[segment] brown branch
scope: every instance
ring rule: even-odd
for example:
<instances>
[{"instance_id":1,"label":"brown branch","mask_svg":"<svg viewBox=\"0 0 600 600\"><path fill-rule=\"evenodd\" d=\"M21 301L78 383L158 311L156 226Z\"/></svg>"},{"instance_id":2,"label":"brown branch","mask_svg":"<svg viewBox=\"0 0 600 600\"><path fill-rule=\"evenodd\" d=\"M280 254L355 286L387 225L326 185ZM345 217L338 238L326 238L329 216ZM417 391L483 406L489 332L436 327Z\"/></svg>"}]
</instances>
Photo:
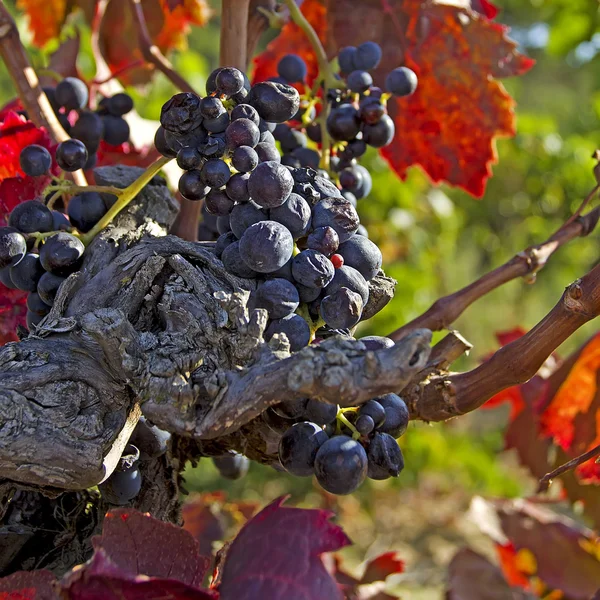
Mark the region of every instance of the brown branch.
<instances>
[{"instance_id":1,"label":"brown branch","mask_svg":"<svg viewBox=\"0 0 600 600\"><path fill-rule=\"evenodd\" d=\"M220 46L220 66L233 66L245 72L247 65L247 61L246 50L247 52L248 22L250 0L223 0L222 4Z\"/></svg>"},{"instance_id":2,"label":"brown branch","mask_svg":"<svg viewBox=\"0 0 600 600\"><path fill-rule=\"evenodd\" d=\"M600 444L590 450L571 460L550 472L546 474L539 480L539 484L537 490L538 494L547 490L552 482L552 480L560 475L577 467L581 464L599 455L600 455Z\"/></svg>"},{"instance_id":3,"label":"brown branch","mask_svg":"<svg viewBox=\"0 0 600 600\"><path fill-rule=\"evenodd\" d=\"M177 88L184 92L194 92L194 90L186 80L173 69L172 65L153 42L150 35L143 10L141 0L129 0L131 10L135 27L137 32L139 48L145 60L149 63L153 65L165 75Z\"/></svg>"},{"instance_id":4,"label":"brown branch","mask_svg":"<svg viewBox=\"0 0 600 600\"><path fill-rule=\"evenodd\" d=\"M249 8L247 31L246 62L246 68L247 68L254 54L257 45L262 34L269 28L269 19L258 9L261 8L271 12L275 11L277 4L275 0L251 0Z\"/></svg>"},{"instance_id":5,"label":"brown branch","mask_svg":"<svg viewBox=\"0 0 600 600\"><path fill-rule=\"evenodd\" d=\"M575 238L587 236L595 227L600 217L600 208L596 208L584 216L568 221L543 243L526 249L501 266L486 274L471 284L454 293L439 299L423 314L389 335L393 339L398 341L410 331L416 328L425 328L436 331L449 327L467 308L477 300L502 285L516 278L527 276L534 277L537 272L542 269L552 254L563 245Z\"/></svg>"},{"instance_id":6,"label":"brown branch","mask_svg":"<svg viewBox=\"0 0 600 600\"><path fill-rule=\"evenodd\" d=\"M12 80L18 95L29 118L37 127L43 127L54 141L58 143L69 138L56 116L41 86L37 75L30 62L20 37L16 23L8 11L3 1L0 1L0 54ZM84 185L88 184L82 170L72 173L73 179L77 185Z\"/></svg>"},{"instance_id":7,"label":"brown branch","mask_svg":"<svg viewBox=\"0 0 600 600\"><path fill-rule=\"evenodd\" d=\"M583 325L600 314L600 264L582 278L567 287L560 301L535 327L522 337L498 350L490 359L471 371L464 373L446 375L431 379L406 391L410 406L412 418L428 421L440 421L475 410L495 394L511 386L525 382L535 375L547 358L558 346Z\"/></svg>"}]
</instances>

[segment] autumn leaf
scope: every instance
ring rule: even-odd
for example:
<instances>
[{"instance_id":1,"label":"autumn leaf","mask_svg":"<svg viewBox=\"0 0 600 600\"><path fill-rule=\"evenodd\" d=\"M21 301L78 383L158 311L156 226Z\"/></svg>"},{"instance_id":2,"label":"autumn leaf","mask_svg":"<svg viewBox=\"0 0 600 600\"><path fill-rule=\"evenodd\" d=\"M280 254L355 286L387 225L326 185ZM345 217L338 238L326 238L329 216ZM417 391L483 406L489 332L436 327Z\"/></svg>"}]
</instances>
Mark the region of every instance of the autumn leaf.
<instances>
[{"instance_id":1,"label":"autumn leaf","mask_svg":"<svg viewBox=\"0 0 600 600\"><path fill-rule=\"evenodd\" d=\"M58 600L58 596L54 590L53 585L56 581L55 575L47 570L37 570L33 571L20 571L6 577L0 579L0 600Z\"/></svg>"},{"instance_id":2,"label":"autumn leaf","mask_svg":"<svg viewBox=\"0 0 600 600\"><path fill-rule=\"evenodd\" d=\"M16 329L18 325L25 325L27 292L7 288L0 282L0 346L12 341L17 341Z\"/></svg>"},{"instance_id":3,"label":"autumn leaf","mask_svg":"<svg viewBox=\"0 0 600 600\"><path fill-rule=\"evenodd\" d=\"M62 26L73 4L64 0L17 0L17 8L26 13L29 19L29 28L33 34L33 41L35 45L41 47L51 40L55 38L59 37Z\"/></svg>"},{"instance_id":4,"label":"autumn leaf","mask_svg":"<svg viewBox=\"0 0 600 600\"><path fill-rule=\"evenodd\" d=\"M484 194L486 180L491 176L491 165L496 162L495 137L515 135L514 102L497 79L525 73L535 62L516 52L516 45L506 37L507 28L490 20L496 9L488 2L478 2L478 11L437 1L424 3L419 0L368 0L358 3L353 0L305 0L300 8L318 34L331 59L341 47L372 40L381 44L384 58L374 75L376 85L383 86L386 74L393 68L405 64L416 71L419 77L419 87L411 97L390 100L388 108L396 126L396 135L391 145L381 150L382 154L401 178L405 178L409 167L419 164L434 182L444 181L462 188L478 198ZM316 65L312 50L300 30L293 24L286 24L279 35L255 61L255 80L262 80L276 74L276 63L283 55L292 52L300 55L308 62L309 84L316 75Z\"/></svg>"}]
</instances>

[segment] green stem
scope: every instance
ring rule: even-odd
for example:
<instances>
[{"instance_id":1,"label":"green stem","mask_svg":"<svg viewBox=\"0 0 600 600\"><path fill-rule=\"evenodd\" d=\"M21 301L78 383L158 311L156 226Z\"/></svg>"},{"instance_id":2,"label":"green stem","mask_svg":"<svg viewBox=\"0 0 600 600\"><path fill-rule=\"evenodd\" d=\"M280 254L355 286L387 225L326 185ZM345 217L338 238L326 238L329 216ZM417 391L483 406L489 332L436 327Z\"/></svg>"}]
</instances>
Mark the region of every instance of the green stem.
<instances>
[{"instance_id":1,"label":"green stem","mask_svg":"<svg viewBox=\"0 0 600 600\"><path fill-rule=\"evenodd\" d=\"M118 199L115 203L96 225L91 230L81 237L83 243L87 246L102 229L109 225L112 221L142 190L161 169L172 159L167 157L162 157L149 166L141 176L130 185L124 189L112 188L118 191ZM89 186L89 188L84 188L84 191L91 188L96 186ZM102 191L107 191L107 188L102 188Z\"/></svg>"},{"instance_id":2,"label":"green stem","mask_svg":"<svg viewBox=\"0 0 600 600\"><path fill-rule=\"evenodd\" d=\"M349 428L352 432L352 438L357 441L361 436L357 429L355 427L345 416L341 408L337 415L337 419Z\"/></svg>"},{"instance_id":3,"label":"green stem","mask_svg":"<svg viewBox=\"0 0 600 600\"><path fill-rule=\"evenodd\" d=\"M320 126L321 138L321 150L320 167L328 172L330 171L330 140L327 129L327 121L330 111L330 105L325 99L322 103L321 115L319 115L318 120Z\"/></svg>"},{"instance_id":4,"label":"green stem","mask_svg":"<svg viewBox=\"0 0 600 600\"><path fill-rule=\"evenodd\" d=\"M85 192L93 192L106 193L118 196L122 196L126 190L112 186L100 186L92 185L88 186L68 185L61 184L63 185L51 185L46 188L46 192L50 192L55 191L63 193L74 194Z\"/></svg>"},{"instance_id":5,"label":"green stem","mask_svg":"<svg viewBox=\"0 0 600 600\"><path fill-rule=\"evenodd\" d=\"M51 69L45 69L39 69L37 72L39 76L45 76L53 79L57 82L63 81L64 77L64 76L59 73L58 72Z\"/></svg>"},{"instance_id":6,"label":"green stem","mask_svg":"<svg viewBox=\"0 0 600 600\"><path fill-rule=\"evenodd\" d=\"M34 248L37 248L40 242L59 233L63 233L60 231L51 231L49 232L33 232L26 234L26 238L35 238ZM68 232L76 237L80 237L80 234L76 231L72 230Z\"/></svg>"}]
</instances>

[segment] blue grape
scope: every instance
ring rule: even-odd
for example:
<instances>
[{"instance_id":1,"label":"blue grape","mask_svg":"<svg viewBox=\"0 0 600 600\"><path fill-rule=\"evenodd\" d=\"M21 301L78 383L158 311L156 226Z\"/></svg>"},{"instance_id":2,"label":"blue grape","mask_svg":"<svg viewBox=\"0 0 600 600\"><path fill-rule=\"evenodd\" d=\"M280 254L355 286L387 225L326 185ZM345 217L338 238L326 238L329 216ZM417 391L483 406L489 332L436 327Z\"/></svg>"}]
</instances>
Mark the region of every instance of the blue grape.
<instances>
[{"instance_id":1,"label":"blue grape","mask_svg":"<svg viewBox=\"0 0 600 600\"><path fill-rule=\"evenodd\" d=\"M56 102L59 106L64 107L69 111L82 109L88 103L89 93L86 84L80 79L73 77L67 77L58 83L55 89L55 96Z\"/></svg>"},{"instance_id":2,"label":"blue grape","mask_svg":"<svg viewBox=\"0 0 600 600\"><path fill-rule=\"evenodd\" d=\"M349 73L353 71L357 68L354 61L356 54L357 49L353 46L349 46L341 49L338 53L338 61L340 69L343 73Z\"/></svg>"},{"instance_id":3,"label":"blue grape","mask_svg":"<svg viewBox=\"0 0 600 600\"><path fill-rule=\"evenodd\" d=\"M272 162L281 163L281 157L278 150L273 144L266 142L260 142L255 148L261 163L268 162Z\"/></svg>"},{"instance_id":4,"label":"blue grape","mask_svg":"<svg viewBox=\"0 0 600 600\"><path fill-rule=\"evenodd\" d=\"M294 241L289 231L282 225L274 221L265 220L254 224L248 227L240 239L240 254L247 265L255 271L262 273L270 273L282 267L291 257L294 249Z\"/></svg>"},{"instance_id":5,"label":"blue grape","mask_svg":"<svg viewBox=\"0 0 600 600\"><path fill-rule=\"evenodd\" d=\"M230 117L232 122L238 119L242 119L242 118L251 120L255 125L259 126L259 130L262 134L260 127L261 120L259 115L255 108L248 104L239 104L232 109Z\"/></svg>"},{"instance_id":6,"label":"blue grape","mask_svg":"<svg viewBox=\"0 0 600 600\"><path fill-rule=\"evenodd\" d=\"M332 139L339 141L349 141L355 138L360 130L360 120L358 111L352 104L342 104L331 111L327 119L327 130Z\"/></svg>"},{"instance_id":7,"label":"blue grape","mask_svg":"<svg viewBox=\"0 0 600 600\"><path fill-rule=\"evenodd\" d=\"M333 294L340 288L345 287L359 294L363 301L363 307L367 305L369 294L369 287L363 276L355 269L345 265L337 269L331 282L325 289L325 295Z\"/></svg>"},{"instance_id":8,"label":"blue grape","mask_svg":"<svg viewBox=\"0 0 600 600\"><path fill-rule=\"evenodd\" d=\"M397 477L404 468L404 459L401 451L395 439L387 434L376 431L370 441L367 451L368 468L367 473L369 478L376 480L384 480L390 477Z\"/></svg>"},{"instance_id":9,"label":"blue grape","mask_svg":"<svg viewBox=\"0 0 600 600\"><path fill-rule=\"evenodd\" d=\"M92 229L101 218L106 214L107 210L106 206L100 194L96 192L83 192L72 197L68 205L68 214L70 222L80 231L85 233Z\"/></svg>"},{"instance_id":10,"label":"blue grape","mask_svg":"<svg viewBox=\"0 0 600 600\"><path fill-rule=\"evenodd\" d=\"M328 492L340 495L350 494L360 486L366 477L368 462L367 455L361 444L346 435L339 435L329 439L320 447L315 458L314 470L318 483Z\"/></svg>"},{"instance_id":11,"label":"blue grape","mask_svg":"<svg viewBox=\"0 0 600 600\"><path fill-rule=\"evenodd\" d=\"M357 47L355 52L352 57L352 62L355 69L370 70L375 69L379 64L382 58L382 50L378 43L367 41Z\"/></svg>"},{"instance_id":12,"label":"blue grape","mask_svg":"<svg viewBox=\"0 0 600 600\"><path fill-rule=\"evenodd\" d=\"M231 229L238 239L240 239L248 227L254 224L267 219L267 217L264 211L252 201L249 201L244 203L235 205L229 216L229 221Z\"/></svg>"},{"instance_id":13,"label":"blue grape","mask_svg":"<svg viewBox=\"0 0 600 600\"><path fill-rule=\"evenodd\" d=\"M307 239L307 247L320 252L328 256L330 256L336 252L339 246L339 238L335 230L332 227L326 226L315 228L310 234Z\"/></svg>"},{"instance_id":14,"label":"blue grape","mask_svg":"<svg viewBox=\"0 0 600 600\"><path fill-rule=\"evenodd\" d=\"M230 243L224 250L221 257L223 264L228 272L238 277L245 278L255 278L257 275L256 271L247 266L247 265L242 259L240 255L239 242Z\"/></svg>"},{"instance_id":15,"label":"blue grape","mask_svg":"<svg viewBox=\"0 0 600 600\"><path fill-rule=\"evenodd\" d=\"M295 193L291 193L283 204L270 210L270 219L278 222L285 226L290 232L293 238L297 239L305 235L310 228L311 218L311 208L304 198Z\"/></svg>"},{"instance_id":16,"label":"blue grape","mask_svg":"<svg viewBox=\"0 0 600 600\"><path fill-rule=\"evenodd\" d=\"M335 421L338 409L337 405L324 402L313 399L309 399L304 410L304 417L308 420L319 425L326 425Z\"/></svg>"},{"instance_id":17,"label":"blue grape","mask_svg":"<svg viewBox=\"0 0 600 600\"><path fill-rule=\"evenodd\" d=\"M350 73L347 78L348 87L352 92L357 93L363 93L368 90L371 85L373 84L373 80L370 74L365 70L355 70Z\"/></svg>"},{"instance_id":18,"label":"blue grape","mask_svg":"<svg viewBox=\"0 0 600 600\"><path fill-rule=\"evenodd\" d=\"M387 115L383 115L381 119L376 123L372 125L363 125L363 140L369 145L376 148L380 148L389 145L393 140L395 133L395 126L393 120Z\"/></svg>"},{"instance_id":19,"label":"blue grape","mask_svg":"<svg viewBox=\"0 0 600 600\"><path fill-rule=\"evenodd\" d=\"M361 273L367 282L372 279L380 270L382 263L382 255L377 245L365 237L355 235L339 246L337 253L341 255L344 259L344 265L352 267Z\"/></svg>"},{"instance_id":20,"label":"blue grape","mask_svg":"<svg viewBox=\"0 0 600 600\"><path fill-rule=\"evenodd\" d=\"M232 175L226 185L226 193L234 201L243 203L250 201L250 194L248 190L248 181L250 176L249 173L237 173Z\"/></svg>"},{"instance_id":21,"label":"blue grape","mask_svg":"<svg viewBox=\"0 0 600 600\"><path fill-rule=\"evenodd\" d=\"M286 55L278 62L277 69L279 76L290 83L297 83L302 82L305 80L307 73L307 66L304 60L297 55L293 54Z\"/></svg>"},{"instance_id":22,"label":"blue grape","mask_svg":"<svg viewBox=\"0 0 600 600\"><path fill-rule=\"evenodd\" d=\"M260 142L260 132L256 124L249 119L241 118L230 123L225 132L226 145L230 150L242 146L248 146L253 148Z\"/></svg>"},{"instance_id":23,"label":"blue grape","mask_svg":"<svg viewBox=\"0 0 600 600\"><path fill-rule=\"evenodd\" d=\"M341 198L325 198L317 203L313 208L312 226L315 228L328 226L333 228L338 235L340 244L346 241L352 237L358 228L360 222L357 211L348 200Z\"/></svg>"},{"instance_id":24,"label":"blue grape","mask_svg":"<svg viewBox=\"0 0 600 600\"><path fill-rule=\"evenodd\" d=\"M313 475L315 458L320 447L329 439L328 436L317 424L309 422L302 422L294 425L287 430L280 439L278 454L281 465L291 474L302 477Z\"/></svg>"},{"instance_id":25,"label":"blue grape","mask_svg":"<svg viewBox=\"0 0 600 600\"><path fill-rule=\"evenodd\" d=\"M209 159L203 166L201 170L201 178L203 183L207 186L219 188L225 185L229 181L231 174L230 169L226 162L220 159Z\"/></svg>"},{"instance_id":26,"label":"blue grape","mask_svg":"<svg viewBox=\"0 0 600 600\"><path fill-rule=\"evenodd\" d=\"M206 196L205 201L206 210L212 214L220 217L229 215L234 206L234 202L229 197L223 189L212 188Z\"/></svg>"},{"instance_id":27,"label":"blue grape","mask_svg":"<svg viewBox=\"0 0 600 600\"><path fill-rule=\"evenodd\" d=\"M22 233L43 232L47 232L52 231L53 219L51 211L41 202L37 200L30 200L19 204L11 211L8 222L9 226L18 230Z\"/></svg>"},{"instance_id":28,"label":"blue grape","mask_svg":"<svg viewBox=\"0 0 600 600\"><path fill-rule=\"evenodd\" d=\"M377 398L377 402L384 408L386 416L384 424L379 428L382 433L386 433L390 435L395 439L403 435L407 429L410 418L409 412L405 402L396 394L390 393Z\"/></svg>"},{"instance_id":29,"label":"blue grape","mask_svg":"<svg viewBox=\"0 0 600 600\"><path fill-rule=\"evenodd\" d=\"M366 415L370 416L373 420L377 428L381 427L384 423L386 419L386 412L383 406L376 400L373 399L368 401L359 408L358 415Z\"/></svg>"},{"instance_id":30,"label":"blue grape","mask_svg":"<svg viewBox=\"0 0 600 600\"><path fill-rule=\"evenodd\" d=\"M229 245L237 241L235 234L231 231L229 231L220 235L216 241L214 250L217 257L221 258L224 251Z\"/></svg>"},{"instance_id":31,"label":"blue grape","mask_svg":"<svg viewBox=\"0 0 600 600\"><path fill-rule=\"evenodd\" d=\"M282 123L292 118L298 110L300 103L300 97L298 91L291 86L285 84L272 82L263 82L255 85L251 88L246 101L255 108L260 116L268 122L277 123Z\"/></svg>"},{"instance_id":32,"label":"blue grape","mask_svg":"<svg viewBox=\"0 0 600 600\"><path fill-rule=\"evenodd\" d=\"M363 308L363 303L360 295L344 287L342 287L330 295L325 296L321 301L319 307L319 314L328 326L334 329L344 329L354 327L360 320Z\"/></svg>"},{"instance_id":33,"label":"blue grape","mask_svg":"<svg viewBox=\"0 0 600 600\"><path fill-rule=\"evenodd\" d=\"M260 163L252 172L248 181L248 187L252 200L261 207L268 208L274 208L283 204L289 196L292 191L294 183L292 176L287 168L276 162L272 161Z\"/></svg>"},{"instance_id":34,"label":"blue grape","mask_svg":"<svg viewBox=\"0 0 600 600\"><path fill-rule=\"evenodd\" d=\"M243 73L238 69L234 67L223 67L218 72L215 79L215 84L218 92L231 97L242 91L245 81Z\"/></svg>"},{"instance_id":35,"label":"blue grape","mask_svg":"<svg viewBox=\"0 0 600 600\"><path fill-rule=\"evenodd\" d=\"M36 144L32 144L25 147L21 150L19 158L20 167L26 175L33 177L41 176L48 172L52 163L52 157L48 150L44 147Z\"/></svg>"},{"instance_id":36,"label":"blue grape","mask_svg":"<svg viewBox=\"0 0 600 600\"><path fill-rule=\"evenodd\" d=\"M232 480L236 480L245 476L249 468L249 459L242 455L237 453L232 453L218 457L213 457L213 462L222 477Z\"/></svg>"},{"instance_id":37,"label":"blue grape","mask_svg":"<svg viewBox=\"0 0 600 600\"><path fill-rule=\"evenodd\" d=\"M285 334L290 344L290 351L295 352L300 350L309 344L311 334L310 329L307 323L303 318L296 314L292 314L280 319L273 320L268 327L266 331L266 340L268 341L276 334Z\"/></svg>"},{"instance_id":38,"label":"blue grape","mask_svg":"<svg viewBox=\"0 0 600 600\"><path fill-rule=\"evenodd\" d=\"M104 500L110 504L119 505L127 505L138 495L141 489L142 481L142 477L139 468L135 467L124 471L114 471L106 481L98 485L100 491Z\"/></svg>"},{"instance_id":39,"label":"blue grape","mask_svg":"<svg viewBox=\"0 0 600 600\"><path fill-rule=\"evenodd\" d=\"M14 286L19 289L24 291L35 292L39 281L45 271L41 265L38 254L27 253L21 261L16 265L10 268L10 278Z\"/></svg>"},{"instance_id":40,"label":"blue grape","mask_svg":"<svg viewBox=\"0 0 600 600\"><path fill-rule=\"evenodd\" d=\"M362 414L364 415L359 415L354 424L355 427L360 434L364 436L369 435L375 428L375 424L373 418L369 415Z\"/></svg>"},{"instance_id":41,"label":"blue grape","mask_svg":"<svg viewBox=\"0 0 600 600\"><path fill-rule=\"evenodd\" d=\"M44 302L41 298L38 293L34 292L27 295L26 303L28 311L32 313L40 316L44 316L48 314L51 308L51 306Z\"/></svg>"},{"instance_id":42,"label":"blue grape","mask_svg":"<svg viewBox=\"0 0 600 600\"><path fill-rule=\"evenodd\" d=\"M46 272L41 277L37 286L37 292L42 300L48 305L52 305L58 292L60 286L65 279L65 277L52 274L53 273Z\"/></svg>"},{"instance_id":43,"label":"blue grape","mask_svg":"<svg viewBox=\"0 0 600 600\"><path fill-rule=\"evenodd\" d=\"M390 72L387 76L385 82L385 86L388 92L400 97L410 95L416 91L418 83L418 79L416 73L407 67L398 67Z\"/></svg>"},{"instance_id":44,"label":"blue grape","mask_svg":"<svg viewBox=\"0 0 600 600\"><path fill-rule=\"evenodd\" d=\"M333 280L335 272L335 268L329 259L323 254L314 250L308 249L301 252L292 259L292 273L295 280L299 283L305 286L315 288L324 288Z\"/></svg>"},{"instance_id":45,"label":"blue grape","mask_svg":"<svg viewBox=\"0 0 600 600\"><path fill-rule=\"evenodd\" d=\"M85 248L80 239L66 232L60 232L46 239L39 253L41 264L46 271L62 276L70 274L79 268Z\"/></svg>"},{"instance_id":46,"label":"blue grape","mask_svg":"<svg viewBox=\"0 0 600 600\"><path fill-rule=\"evenodd\" d=\"M235 169L240 172L249 172L255 169L259 162L259 157L255 150L249 146L245 146L241 145L235 149L232 155L232 164Z\"/></svg>"},{"instance_id":47,"label":"blue grape","mask_svg":"<svg viewBox=\"0 0 600 600\"><path fill-rule=\"evenodd\" d=\"M281 278L273 278L265 281L259 286L254 295L254 307L266 309L270 319L277 319L285 317L291 314L298 308L299 302L299 296L297 290L291 282Z\"/></svg>"}]
</instances>

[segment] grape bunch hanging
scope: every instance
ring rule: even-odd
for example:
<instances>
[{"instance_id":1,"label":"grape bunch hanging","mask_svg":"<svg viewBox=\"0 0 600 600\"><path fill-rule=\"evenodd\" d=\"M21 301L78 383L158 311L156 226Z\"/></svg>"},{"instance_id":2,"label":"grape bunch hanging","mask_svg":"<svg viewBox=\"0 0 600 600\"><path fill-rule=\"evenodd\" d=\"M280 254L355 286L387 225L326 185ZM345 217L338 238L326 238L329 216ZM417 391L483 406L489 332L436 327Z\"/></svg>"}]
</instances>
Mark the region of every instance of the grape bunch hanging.
<instances>
[{"instance_id":1,"label":"grape bunch hanging","mask_svg":"<svg viewBox=\"0 0 600 600\"><path fill-rule=\"evenodd\" d=\"M369 303L369 282L379 274L383 255L361 226L356 207L358 201L369 194L372 184L368 170L357 162L369 146L380 148L392 142L395 127L384 106L390 95L405 96L416 90L417 76L404 66L394 70L386 78L387 93L374 86L369 70L376 69L381 59L381 48L371 41L357 47L344 48L339 55L341 88L321 90L320 105L327 113L325 132L316 113L317 98L301 95L292 84L303 86L308 70L299 56L287 55L278 64L278 77L252 86L241 72L231 67L219 68L209 76L205 98L190 93L178 93L164 105L154 144L163 155L175 158L184 172L179 181L179 192L190 201L203 201L204 219L199 232L210 239L216 234L215 251L230 274L257 280L257 286L251 295L249 309L265 309L269 317L265 340L284 333L293 352L333 335L352 337L351 330L360 322ZM282 434L278 458L284 469L297 476L315 475L322 488L337 494L352 493L367 476L378 480L398 475L405 464L396 439L405 432L410 417L405 402L394 393L370 401L358 409L343 409L308 398L296 403L285 402L268 412L272 426ZM369 349L388 347L394 342L384 337L363 341ZM328 136L334 151L324 162L321 145L324 134Z\"/></svg>"}]
</instances>

